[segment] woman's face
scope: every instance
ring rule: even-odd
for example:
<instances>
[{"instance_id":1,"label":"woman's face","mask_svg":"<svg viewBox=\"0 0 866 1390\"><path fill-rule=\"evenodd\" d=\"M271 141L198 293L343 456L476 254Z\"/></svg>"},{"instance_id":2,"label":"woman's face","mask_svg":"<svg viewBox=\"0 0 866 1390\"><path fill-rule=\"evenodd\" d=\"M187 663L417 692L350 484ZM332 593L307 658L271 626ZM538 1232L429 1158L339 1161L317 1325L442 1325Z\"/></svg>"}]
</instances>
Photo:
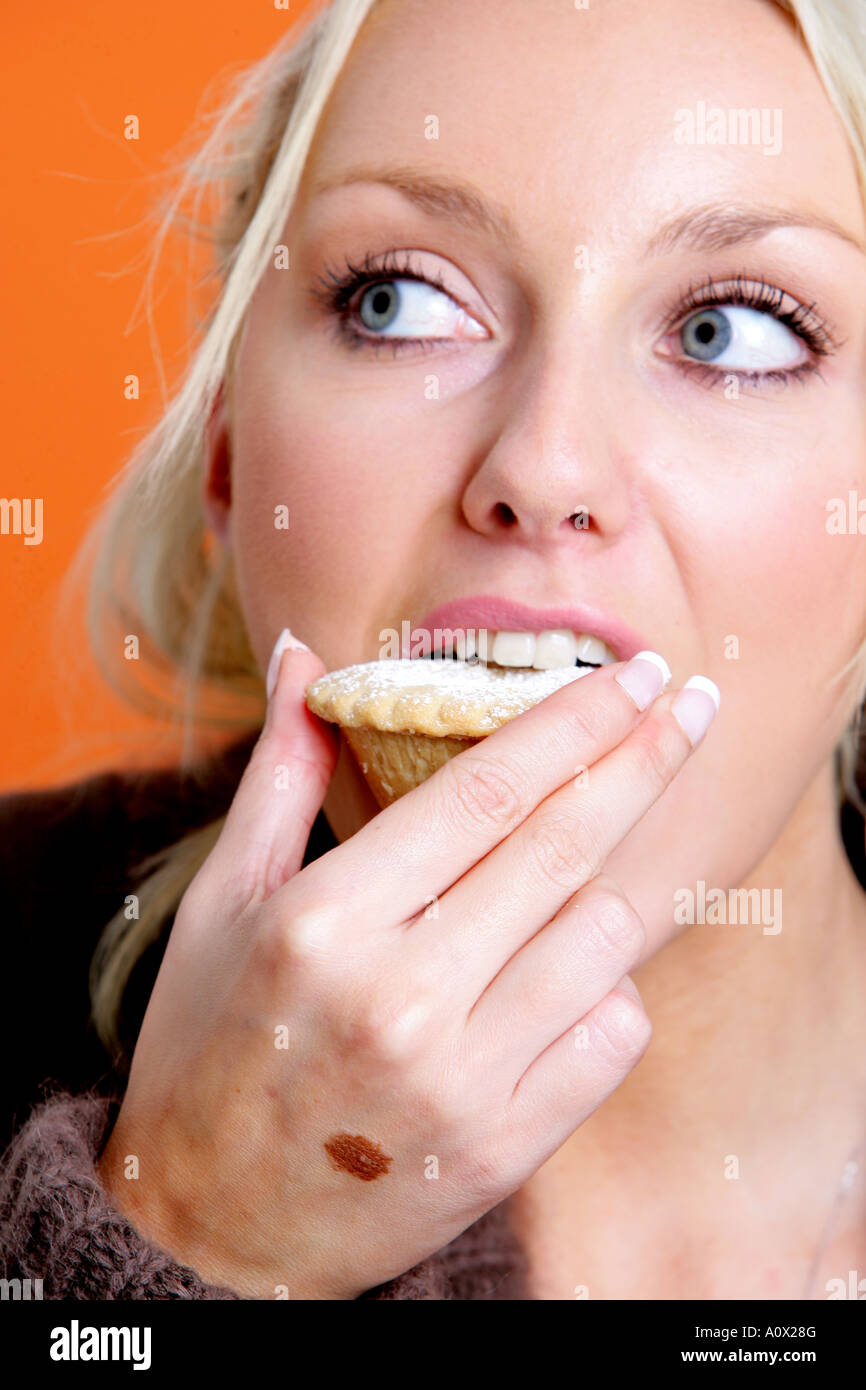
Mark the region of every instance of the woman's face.
<instances>
[{"instance_id":1,"label":"woman's face","mask_svg":"<svg viewBox=\"0 0 866 1390\"><path fill-rule=\"evenodd\" d=\"M862 639L866 552L856 536L828 530L828 502L866 493L863 382L866 312L866 231L853 162L840 124L786 16L766 0L595 0L584 10L558 0L383 1L365 26L325 113L285 235L290 268L269 267L252 301L226 405L233 475L229 529L246 623L263 669L278 631L287 624L333 668L377 658L383 630L416 624L442 602L490 594L538 608L591 606L667 657L677 686L699 671L721 687L721 713L704 746L607 863L647 922L651 947L672 933L672 892L679 887L736 885L760 863L839 739L851 710L852 688L830 683ZM345 752L325 806L341 838L377 809ZM387 286L353 292L343 313L328 301L327 276L367 262ZM434 200L422 181L474 189L474 200Z\"/></svg>"}]
</instances>

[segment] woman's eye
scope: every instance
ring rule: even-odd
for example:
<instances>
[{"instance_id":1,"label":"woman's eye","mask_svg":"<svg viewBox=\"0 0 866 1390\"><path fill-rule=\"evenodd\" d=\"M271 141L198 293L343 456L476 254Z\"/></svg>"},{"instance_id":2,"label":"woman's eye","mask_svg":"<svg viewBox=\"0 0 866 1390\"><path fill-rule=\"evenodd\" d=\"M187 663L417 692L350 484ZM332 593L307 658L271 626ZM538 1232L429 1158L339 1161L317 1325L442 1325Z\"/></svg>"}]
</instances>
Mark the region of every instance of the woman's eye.
<instances>
[{"instance_id":1,"label":"woman's eye","mask_svg":"<svg viewBox=\"0 0 866 1390\"><path fill-rule=\"evenodd\" d=\"M355 311L361 323L371 334L404 339L430 337L481 338L487 336L486 330L447 294L431 285L419 280L396 278L369 285L361 294Z\"/></svg>"},{"instance_id":2,"label":"woman's eye","mask_svg":"<svg viewBox=\"0 0 866 1390\"><path fill-rule=\"evenodd\" d=\"M792 369L809 361L809 354L803 343L792 330L771 314L745 306L730 305L708 307L690 315L675 334L685 355L693 360L733 370L751 371Z\"/></svg>"}]
</instances>

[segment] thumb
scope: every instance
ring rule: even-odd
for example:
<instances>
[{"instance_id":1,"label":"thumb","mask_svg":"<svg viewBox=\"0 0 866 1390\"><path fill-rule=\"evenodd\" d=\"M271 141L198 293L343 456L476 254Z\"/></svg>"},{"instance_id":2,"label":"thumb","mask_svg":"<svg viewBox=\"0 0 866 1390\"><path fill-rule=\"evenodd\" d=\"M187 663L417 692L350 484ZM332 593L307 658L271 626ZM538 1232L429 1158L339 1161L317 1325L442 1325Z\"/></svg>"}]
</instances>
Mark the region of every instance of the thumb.
<instances>
[{"instance_id":1,"label":"thumb","mask_svg":"<svg viewBox=\"0 0 866 1390\"><path fill-rule=\"evenodd\" d=\"M339 736L335 727L317 717L306 706L304 694L307 685L325 672L324 663L286 628L280 634L270 660L266 682L269 695L267 717L228 812L221 834L200 876L202 889L207 884L234 913L265 899L300 869L312 825L321 807L339 754Z\"/></svg>"}]
</instances>

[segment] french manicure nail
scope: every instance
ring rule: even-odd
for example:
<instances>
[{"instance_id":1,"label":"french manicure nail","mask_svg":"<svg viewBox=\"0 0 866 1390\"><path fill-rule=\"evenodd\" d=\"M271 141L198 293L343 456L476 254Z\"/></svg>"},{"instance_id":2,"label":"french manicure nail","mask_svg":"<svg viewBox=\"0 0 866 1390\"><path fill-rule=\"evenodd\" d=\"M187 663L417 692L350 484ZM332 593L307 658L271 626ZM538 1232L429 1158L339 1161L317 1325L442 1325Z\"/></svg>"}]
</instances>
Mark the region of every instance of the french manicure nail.
<instances>
[{"instance_id":1,"label":"french manicure nail","mask_svg":"<svg viewBox=\"0 0 866 1390\"><path fill-rule=\"evenodd\" d=\"M266 688L268 701L272 698L277 683L282 655L286 649L310 651L310 649L302 642L294 636L289 628L284 628L277 639L270 658L266 678Z\"/></svg>"},{"instance_id":2,"label":"french manicure nail","mask_svg":"<svg viewBox=\"0 0 866 1390\"><path fill-rule=\"evenodd\" d=\"M672 703L672 712L688 737L693 749L701 741L719 709L720 701L720 692L713 681L701 675L695 675L687 681Z\"/></svg>"},{"instance_id":3,"label":"french manicure nail","mask_svg":"<svg viewBox=\"0 0 866 1390\"><path fill-rule=\"evenodd\" d=\"M639 710L643 711L661 692L671 680L671 672L664 658L652 651L642 651L634 656L622 670L615 676L615 680L623 687L636 704Z\"/></svg>"}]
</instances>

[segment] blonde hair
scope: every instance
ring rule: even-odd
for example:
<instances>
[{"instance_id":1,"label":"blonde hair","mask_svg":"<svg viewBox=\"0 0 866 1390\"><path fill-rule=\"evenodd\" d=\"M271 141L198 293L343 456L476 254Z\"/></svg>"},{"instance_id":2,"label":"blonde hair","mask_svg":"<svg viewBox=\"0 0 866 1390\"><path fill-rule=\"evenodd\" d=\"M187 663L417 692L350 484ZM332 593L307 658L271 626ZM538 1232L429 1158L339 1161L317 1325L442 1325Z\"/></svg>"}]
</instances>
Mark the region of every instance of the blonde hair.
<instances>
[{"instance_id":1,"label":"blonde hair","mask_svg":"<svg viewBox=\"0 0 866 1390\"><path fill-rule=\"evenodd\" d=\"M197 738L204 729L250 734L262 726L265 703L262 677L249 644L228 554L208 531L200 492L207 420L221 384L228 378L248 305L289 215L322 112L357 35L377 0L337 0L315 5L263 60L242 73L198 153L183 164L175 193L166 205L155 241L151 275L168 230L184 221L201 235L200 206L205 192L222 189L215 230L202 233L212 241L218 292L184 380L159 421L133 453L81 554L94 557L88 613L93 648L108 679L137 707L183 726L182 767L193 765ZM118 1066L129 1065L117 1031L121 1002L132 968L148 945L157 940L217 839L224 819L219 817L142 864L138 919L129 920L122 907L104 930L91 964L90 989L94 1027ZM866 205L866 33L852 0L773 0L794 19L850 139ZM837 753L838 791L862 808L857 777L863 699L866 694L866 642L839 676L856 671L859 691L855 717ZM123 661L123 638L132 633L140 639L139 661ZM194 195L194 218L186 220L180 210L189 194Z\"/></svg>"}]
</instances>

